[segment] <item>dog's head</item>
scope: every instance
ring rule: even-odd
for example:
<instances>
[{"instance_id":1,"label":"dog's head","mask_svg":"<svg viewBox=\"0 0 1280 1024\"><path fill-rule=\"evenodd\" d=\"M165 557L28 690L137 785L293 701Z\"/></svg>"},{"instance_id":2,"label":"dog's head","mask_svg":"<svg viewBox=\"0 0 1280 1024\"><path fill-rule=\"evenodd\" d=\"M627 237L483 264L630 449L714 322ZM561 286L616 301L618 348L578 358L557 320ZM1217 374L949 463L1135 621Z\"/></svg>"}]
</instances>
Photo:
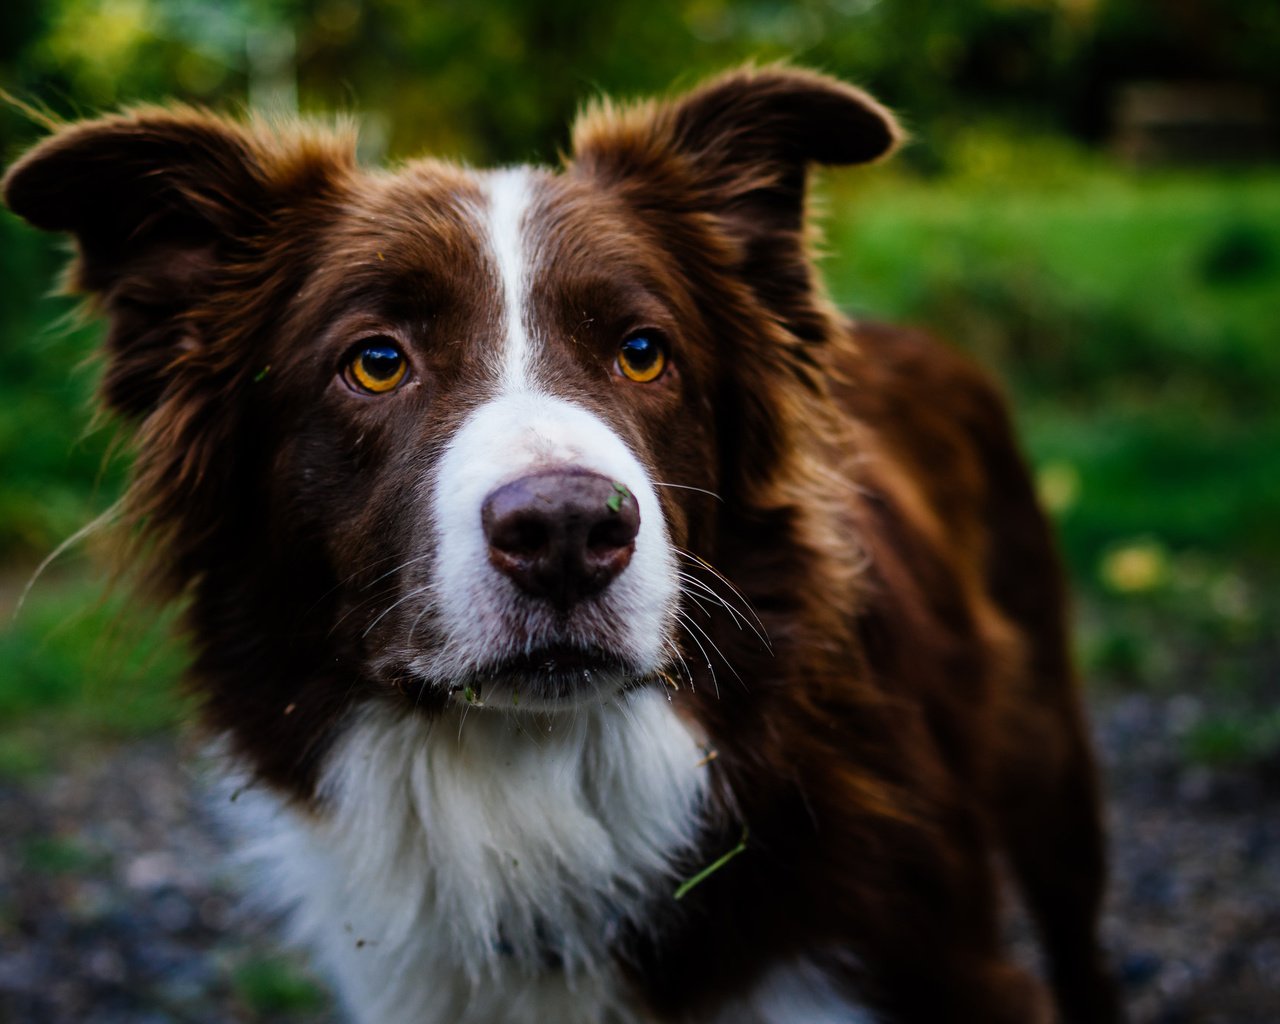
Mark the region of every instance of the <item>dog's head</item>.
<instances>
[{"instance_id":1,"label":"dog's head","mask_svg":"<svg viewBox=\"0 0 1280 1024\"><path fill-rule=\"evenodd\" d=\"M3 183L8 205L39 228L72 233L79 244L71 285L92 295L110 320L103 399L137 428L137 463L127 507L172 590L192 589L198 677L220 722L235 729L293 708L333 710L363 696L405 692L428 707L456 698L492 706L562 708L656 679L686 647L677 628L686 560L714 554L718 523L751 502L786 451L785 394L814 385L815 350L832 329L803 240L806 166L866 162L891 150L898 134L890 115L860 91L813 73L777 68L730 73L674 101L590 108L578 122L565 166L479 172L419 161L391 173L357 168L350 139L335 131L234 123L191 110L151 108L62 128L17 163Z\"/></svg>"}]
</instances>

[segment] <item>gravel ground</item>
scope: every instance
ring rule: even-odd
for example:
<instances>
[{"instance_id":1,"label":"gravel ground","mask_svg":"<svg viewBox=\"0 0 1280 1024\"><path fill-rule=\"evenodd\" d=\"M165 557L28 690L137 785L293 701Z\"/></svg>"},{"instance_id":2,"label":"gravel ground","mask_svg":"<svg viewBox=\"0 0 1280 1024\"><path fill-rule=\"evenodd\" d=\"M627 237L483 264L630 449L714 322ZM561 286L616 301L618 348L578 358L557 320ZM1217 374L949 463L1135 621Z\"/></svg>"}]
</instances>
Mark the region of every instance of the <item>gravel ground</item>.
<instances>
[{"instance_id":1,"label":"gravel ground","mask_svg":"<svg viewBox=\"0 0 1280 1024\"><path fill-rule=\"evenodd\" d=\"M223 844L183 754L172 740L150 740L117 747L69 752L58 770L32 779L0 782L0 814L5 836L0 852L0 1022L15 1024L212 1024L229 1021L334 1022L330 1004L272 944L272 923L238 908L222 858ZM1280 771L1223 772L1185 765L1176 755L1178 738L1202 710L1188 698L1131 696L1100 701L1093 713L1110 782L1114 885L1104 930L1127 993L1132 1024L1275 1024L1280 1014Z\"/></svg>"},{"instance_id":2,"label":"gravel ground","mask_svg":"<svg viewBox=\"0 0 1280 1024\"><path fill-rule=\"evenodd\" d=\"M244 908L236 898L222 836L211 815L208 797L174 740L159 739L94 750L77 749L56 772L25 782L0 782L0 817L6 834L0 850L0 1024L221 1024L232 1021L335 1022L324 998L295 963L281 956L271 934L273 923Z\"/></svg>"},{"instance_id":3,"label":"gravel ground","mask_svg":"<svg viewBox=\"0 0 1280 1024\"><path fill-rule=\"evenodd\" d=\"M1274 1024L1280 1020L1280 769L1280 765L1259 765L1249 770L1221 771L1190 765L1176 755L1179 739L1205 710L1195 699L1131 696L1096 708L1095 729L1109 772L1113 889L1104 931L1128 994L1132 1024Z\"/></svg>"}]
</instances>

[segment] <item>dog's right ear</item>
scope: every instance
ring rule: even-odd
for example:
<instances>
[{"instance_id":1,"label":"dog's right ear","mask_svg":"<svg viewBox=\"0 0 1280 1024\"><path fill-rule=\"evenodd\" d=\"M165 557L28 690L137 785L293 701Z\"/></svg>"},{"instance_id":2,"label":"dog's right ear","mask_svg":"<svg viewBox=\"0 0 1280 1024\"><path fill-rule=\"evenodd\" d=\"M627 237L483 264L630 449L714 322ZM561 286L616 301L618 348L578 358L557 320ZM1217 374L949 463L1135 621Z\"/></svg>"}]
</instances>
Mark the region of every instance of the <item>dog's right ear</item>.
<instances>
[{"instance_id":1,"label":"dog's right ear","mask_svg":"<svg viewBox=\"0 0 1280 1024\"><path fill-rule=\"evenodd\" d=\"M212 282L232 264L243 266L250 248L267 234L277 210L324 185L324 180L354 163L349 149L299 134L290 145L264 144L266 132L188 108L146 108L125 114L65 126L38 144L10 168L1 185L7 206L38 228L72 234L79 250L68 275L69 290L91 294L110 318L109 361L102 388L107 403L133 418L146 415L160 399L176 360L203 345L196 309L209 295Z\"/></svg>"}]
</instances>

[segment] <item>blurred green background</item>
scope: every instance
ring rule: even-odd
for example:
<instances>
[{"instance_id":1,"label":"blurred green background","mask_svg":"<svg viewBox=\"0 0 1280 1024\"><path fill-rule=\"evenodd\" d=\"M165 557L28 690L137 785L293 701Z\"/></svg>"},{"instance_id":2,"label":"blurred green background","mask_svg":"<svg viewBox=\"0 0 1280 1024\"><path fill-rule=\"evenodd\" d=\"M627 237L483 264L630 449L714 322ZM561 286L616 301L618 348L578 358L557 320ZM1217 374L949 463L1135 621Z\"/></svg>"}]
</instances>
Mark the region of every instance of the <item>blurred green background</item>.
<instances>
[{"instance_id":1,"label":"blurred green background","mask_svg":"<svg viewBox=\"0 0 1280 1024\"><path fill-rule=\"evenodd\" d=\"M11 0L0 7L0 85L15 98L69 117L133 102L174 97L232 110L252 106L357 115L366 160L397 159L425 151L478 163L556 159L577 104L599 91L629 96L670 89L742 60L787 58L861 82L901 113L916 139L893 166L828 174L820 182L828 241L826 268L835 297L856 313L926 324L975 352L1005 380L1077 587L1081 661L1091 686L1190 692L1212 709L1188 736L1187 756L1216 762L1258 759L1280 750L1280 467L1280 59L1280 5L1273 0L818 0L729 3L719 0L563 0L557 3L389 0ZM81 543L40 576L17 615L17 601L39 560L110 505L128 468L111 424L92 421L97 325L78 322L72 301L50 296L66 248L0 213L0 773L40 770L51 733L125 736L169 728L181 711L172 683L183 660L161 617L108 595ZM11 160L41 132L18 108L0 109L0 154Z\"/></svg>"}]
</instances>

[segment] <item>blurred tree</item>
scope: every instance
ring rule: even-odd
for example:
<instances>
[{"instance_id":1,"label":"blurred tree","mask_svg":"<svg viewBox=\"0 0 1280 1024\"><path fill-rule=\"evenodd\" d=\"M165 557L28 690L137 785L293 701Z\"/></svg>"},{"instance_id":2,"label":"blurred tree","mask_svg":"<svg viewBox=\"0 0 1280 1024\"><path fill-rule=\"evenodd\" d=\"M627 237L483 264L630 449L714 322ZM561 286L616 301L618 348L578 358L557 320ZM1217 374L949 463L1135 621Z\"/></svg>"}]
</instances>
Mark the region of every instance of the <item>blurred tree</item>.
<instances>
[{"instance_id":1,"label":"blurred tree","mask_svg":"<svg viewBox=\"0 0 1280 1024\"><path fill-rule=\"evenodd\" d=\"M425 148L480 161L551 157L576 104L596 90L635 95L664 89L744 59L793 58L866 83L924 127L966 120L974 109L1098 136L1105 129L1107 105L1116 84L1138 77L1210 77L1249 81L1280 94L1280 5L1271 0L953 0L945 5L919 0L570 0L537 4L514 0L37 0L12 0L0 10L0 83L17 95L73 114L166 95L201 102L359 111L370 150L404 154ZM12 147L12 117L0 141Z\"/></svg>"}]
</instances>

